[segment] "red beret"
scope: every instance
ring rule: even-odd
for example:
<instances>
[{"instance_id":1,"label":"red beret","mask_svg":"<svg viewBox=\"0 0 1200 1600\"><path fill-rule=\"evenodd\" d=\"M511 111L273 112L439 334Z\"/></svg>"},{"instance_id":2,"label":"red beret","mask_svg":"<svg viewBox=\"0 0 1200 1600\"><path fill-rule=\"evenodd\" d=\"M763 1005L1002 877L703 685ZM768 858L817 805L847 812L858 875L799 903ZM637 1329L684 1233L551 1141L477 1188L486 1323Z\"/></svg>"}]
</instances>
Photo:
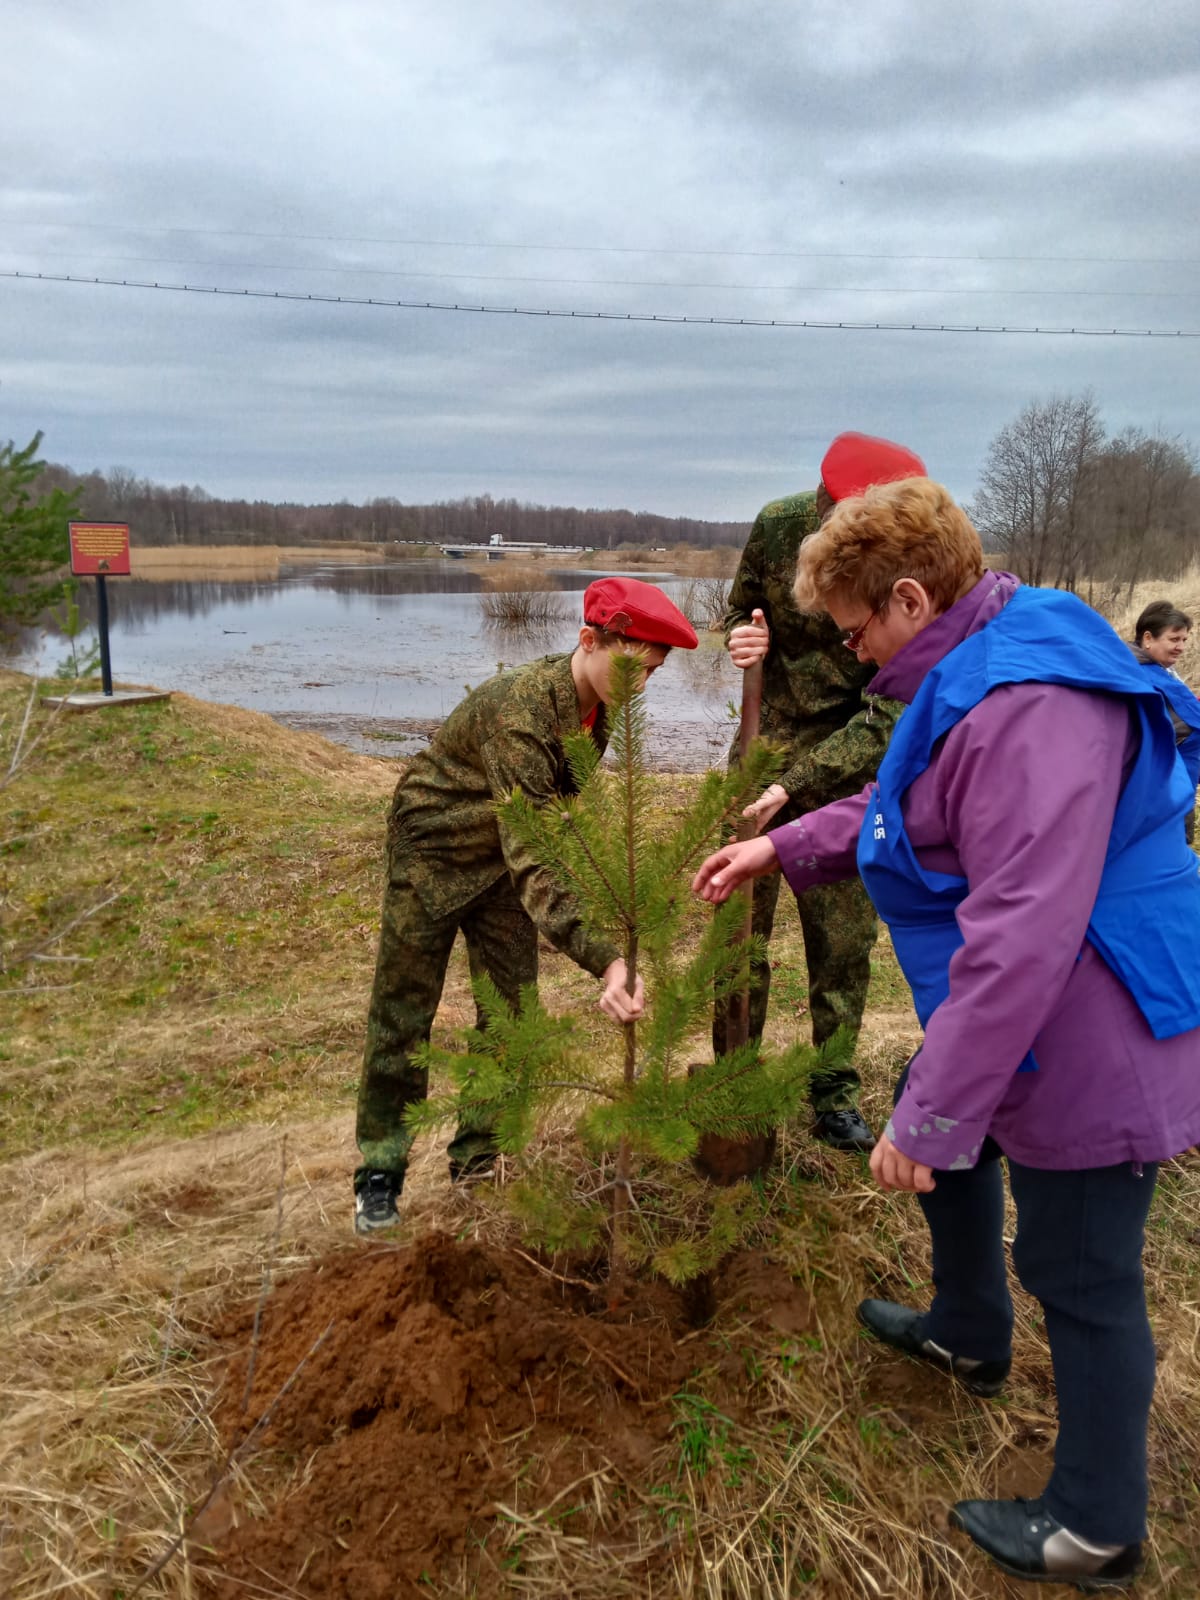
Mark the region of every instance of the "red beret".
<instances>
[{"instance_id":1,"label":"red beret","mask_svg":"<svg viewBox=\"0 0 1200 1600\"><path fill-rule=\"evenodd\" d=\"M636 579L621 577L606 577L593 582L584 592L583 613L585 622L641 642L692 649L698 647L697 635L687 618L659 588Z\"/></svg>"},{"instance_id":2,"label":"red beret","mask_svg":"<svg viewBox=\"0 0 1200 1600\"><path fill-rule=\"evenodd\" d=\"M888 440L854 432L846 432L837 436L827 451L821 465L821 480L834 502L862 494L869 487L915 476L927 476L926 467L920 457L903 446Z\"/></svg>"}]
</instances>

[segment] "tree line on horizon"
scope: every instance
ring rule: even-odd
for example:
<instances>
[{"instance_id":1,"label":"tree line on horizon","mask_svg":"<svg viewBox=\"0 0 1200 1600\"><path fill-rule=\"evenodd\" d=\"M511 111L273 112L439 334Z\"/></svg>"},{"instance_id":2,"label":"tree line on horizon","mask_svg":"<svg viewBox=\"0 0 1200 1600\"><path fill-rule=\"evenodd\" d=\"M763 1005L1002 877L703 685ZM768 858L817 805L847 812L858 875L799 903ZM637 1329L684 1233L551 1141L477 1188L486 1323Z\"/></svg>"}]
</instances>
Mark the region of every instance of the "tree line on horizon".
<instances>
[{"instance_id":1,"label":"tree line on horizon","mask_svg":"<svg viewBox=\"0 0 1200 1600\"><path fill-rule=\"evenodd\" d=\"M1131 591L1141 579L1175 580L1194 563L1200 531L1200 475L1195 447L1179 435L1130 427L1110 436L1091 392L1031 401L995 435L989 446L976 495L966 506L988 549L1029 583L1103 595ZM221 499L196 486L157 484L125 468L85 472L35 459L40 435L24 450L6 446L6 474L14 483L0 484L0 552L5 570L21 585L29 550L7 547L5 503L21 479L20 496L87 520L128 522L141 545L288 545L346 540L423 545L486 543L489 537L609 550L685 545L703 549L744 545L750 523L669 517L625 510L544 506L484 495L411 506L394 497L316 505ZM65 516L40 516L37 561L52 567L66 560Z\"/></svg>"},{"instance_id":2,"label":"tree line on horizon","mask_svg":"<svg viewBox=\"0 0 1200 1600\"><path fill-rule=\"evenodd\" d=\"M285 545L350 540L372 543L445 544L487 543L493 533L510 540L611 549L685 544L700 548L743 544L749 530L749 522L717 522L616 509L587 509L533 504L484 494L435 503L407 504L394 497L378 497L361 504L344 501L320 504L217 498L198 486L156 484L125 468L80 473L56 463L41 469L44 487L78 495L79 515L87 520L129 522L139 543L156 546L189 545Z\"/></svg>"}]
</instances>

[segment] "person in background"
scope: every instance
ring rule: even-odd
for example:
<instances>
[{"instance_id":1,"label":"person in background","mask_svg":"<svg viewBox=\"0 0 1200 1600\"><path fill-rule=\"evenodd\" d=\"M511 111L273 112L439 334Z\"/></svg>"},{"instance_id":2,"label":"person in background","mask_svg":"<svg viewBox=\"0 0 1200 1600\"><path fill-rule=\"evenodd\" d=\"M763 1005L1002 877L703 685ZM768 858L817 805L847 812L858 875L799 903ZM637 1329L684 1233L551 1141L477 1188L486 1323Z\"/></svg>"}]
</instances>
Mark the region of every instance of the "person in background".
<instances>
[{"instance_id":1,"label":"person in background","mask_svg":"<svg viewBox=\"0 0 1200 1600\"><path fill-rule=\"evenodd\" d=\"M1175 729L1178 752L1191 785L1193 800L1200 781L1200 701L1175 670L1187 646L1192 622L1188 615L1164 599L1152 603L1143 610L1135 624L1133 649L1136 658L1148 671L1167 704ZM1194 838L1194 802L1185 821L1185 835L1190 845Z\"/></svg>"},{"instance_id":2,"label":"person in background","mask_svg":"<svg viewBox=\"0 0 1200 1600\"><path fill-rule=\"evenodd\" d=\"M734 665L743 669L763 661L761 735L787 747L787 769L751 809L759 829L774 817L780 823L858 790L874 774L899 708L884 701L866 702L874 669L844 649L840 635L828 617L799 610L793 594L800 543L839 502L873 484L924 473L922 460L902 445L856 432L837 436L823 458L818 489L772 502L758 514L732 583L725 620L728 648ZM819 1047L843 1027L857 1037L865 1004L877 924L873 908L857 880L821 886L799 902L813 1043ZM814 1136L837 1151L870 1151L875 1138L856 1105L860 1079L850 1064L813 1077L810 1084ZM761 1039L768 1009L771 964L764 956L751 963L750 1037ZM778 878L760 878L753 890L752 933L770 941L778 901ZM713 1047L718 1056L727 1050L728 1004L719 1000L714 1008Z\"/></svg>"},{"instance_id":3,"label":"person in background","mask_svg":"<svg viewBox=\"0 0 1200 1600\"><path fill-rule=\"evenodd\" d=\"M362 1234L394 1225L413 1139L403 1122L405 1109L427 1093L426 1073L412 1061L414 1049L429 1039L456 933L464 934L472 979L487 974L510 1006L518 1006L521 988L537 981L538 932L601 982L600 1009L619 1022L643 1013L643 984L638 977L634 995L626 993L627 968L616 947L583 926L578 904L497 818L496 804L518 787L537 805L574 791L563 739L586 728L601 751L607 743L605 716L613 651L637 652L649 677L676 646L693 650L699 641L689 621L659 589L638 580L610 576L590 584L583 596L583 624L576 649L499 674L469 694L407 768L396 787L388 822L387 868L378 956L359 1091L356 1136L362 1162L354 1175L355 1229ZM497 1152L487 1130L460 1128L448 1150L453 1181L490 1172Z\"/></svg>"},{"instance_id":4,"label":"person in background","mask_svg":"<svg viewBox=\"0 0 1200 1600\"><path fill-rule=\"evenodd\" d=\"M696 892L716 903L749 877L782 871L796 894L859 872L891 933L925 1036L898 1083L894 1112L870 1159L881 1187L916 1193L931 1231L934 1297L927 1311L873 1298L860 1303L859 1319L885 1345L935 1364L979 1395L997 1395L1010 1372L1013 1311L1005 1272L1003 1154L1018 1214L1011 1258L1021 1283L1042 1305L1059 1406L1053 1472L1036 1498L960 1500L950 1517L1010 1575L1095 1588L1124 1587L1140 1568L1147 1503L1147 1428L1156 1367L1142 1274L1144 1228L1159 1165L1200 1139L1200 884L1180 823L1193 798L1160 693L1104 620L1071 593L1025 587L1009 574L985 571L977 532L942 486L914 478L842 503L800 555L798 603L828 611L859 658L878 663L877 691L906 703L874 785L707 860L695 878Z\"/></svg>"}]
</instances>

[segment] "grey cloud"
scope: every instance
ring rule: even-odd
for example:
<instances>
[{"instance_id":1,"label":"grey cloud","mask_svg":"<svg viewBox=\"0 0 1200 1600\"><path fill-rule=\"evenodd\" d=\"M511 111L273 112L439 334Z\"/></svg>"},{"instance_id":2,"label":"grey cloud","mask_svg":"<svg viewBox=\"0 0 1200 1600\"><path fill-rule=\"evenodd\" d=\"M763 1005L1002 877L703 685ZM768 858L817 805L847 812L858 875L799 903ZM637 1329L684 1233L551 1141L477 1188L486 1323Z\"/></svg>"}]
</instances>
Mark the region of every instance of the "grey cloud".
<instances>
[{"instance_id":1,"label":"grey cloud","mask_svg":"<svg viewBox=\"0 0 1200 1600\"><path fill-rule=\"evenodd\" d=\"M6 178L0 185L0 265L318 293L687 315L1198 327L1193 266L789 258L756 252L1198 257L1196 31L1179 0L1142 14L1108 3L968 14L948 3L785 8L765 3L613 4L587 13L544 0L401 10L385 3L261 8L45 3L14 18L0 75L6 106ZM390 492L410 499L484 492L745 519L769 496L810 483L830 434L854 426L910 440L957 493L970 495L989 437L1032 395L1091 386L1111 427L1160 421L1200 438L1193 344L667 327L247 301L0 280L0 437L46 428L49 454L80 466L121 462L144 474L230 493L328 499Z\"/></svg>"}]
</instances>

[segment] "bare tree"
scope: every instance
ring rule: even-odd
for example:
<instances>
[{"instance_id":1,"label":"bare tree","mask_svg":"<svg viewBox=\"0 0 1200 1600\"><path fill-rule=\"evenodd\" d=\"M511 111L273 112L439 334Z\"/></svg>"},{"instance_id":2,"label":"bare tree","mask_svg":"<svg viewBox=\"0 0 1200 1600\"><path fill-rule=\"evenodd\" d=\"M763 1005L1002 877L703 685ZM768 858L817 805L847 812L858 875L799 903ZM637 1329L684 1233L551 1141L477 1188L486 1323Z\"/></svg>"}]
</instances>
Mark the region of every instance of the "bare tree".
<instances>
[{"instance_id":1,"label":"bare tree","mask_svg":"<svg viewBox=\"0 0 1200 1600\"><path fill-rule=\"evenodd\" d=\"M1109 442L1097 467L1096 504L1101 543L1098 573L1131 592L1144 576L1172 577L1189 565L1196 552L1197 519L1200 514L1200 489L1194 451L1180 436L1169 437L1159 428L1152 434L1131 427Z\"/></svg>"},{"instance_id":2,"label":"bare tree","mask_svg":"<svg viewBox=\"0 0 1200 1600\"><path fill-rule=\"evenodd\" d=\"M1005 554L1012 569L1032 584L1076 587L1093 551L1095 470L1104 442L1104 428L1091 393L1076 396L1054 396L1046 401L1032 401L992 440L972 515L987 543Z\"/></svg>"}]
</instances>

